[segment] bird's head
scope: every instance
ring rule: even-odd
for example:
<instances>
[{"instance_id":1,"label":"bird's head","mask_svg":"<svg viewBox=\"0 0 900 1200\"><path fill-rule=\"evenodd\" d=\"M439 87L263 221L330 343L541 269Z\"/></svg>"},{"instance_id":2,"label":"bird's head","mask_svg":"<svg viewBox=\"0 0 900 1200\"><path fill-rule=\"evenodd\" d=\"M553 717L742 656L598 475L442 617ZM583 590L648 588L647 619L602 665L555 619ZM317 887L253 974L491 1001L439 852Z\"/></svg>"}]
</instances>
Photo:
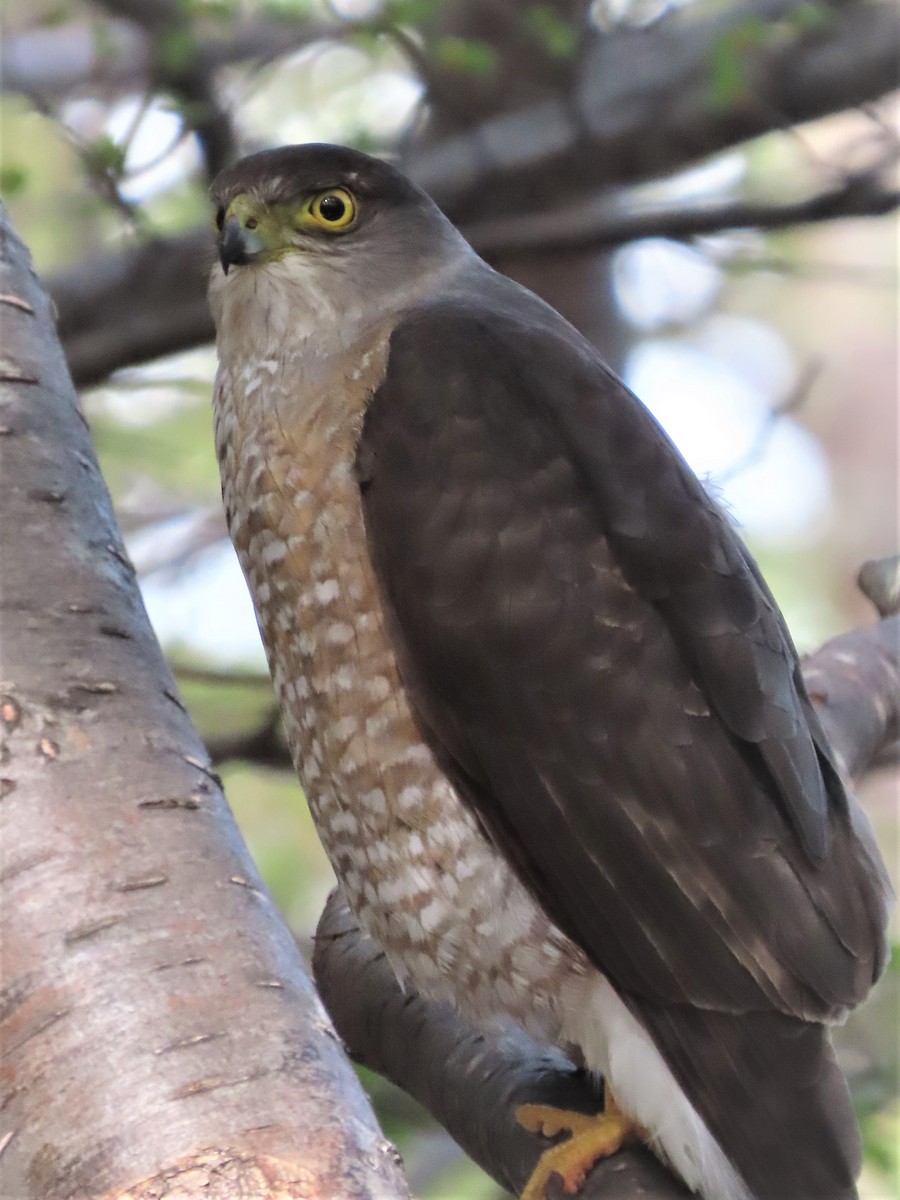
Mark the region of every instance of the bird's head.
<instances>
[{"instance_id":1,"label":"bird's head","mask_svg":"<svg viewBox=\"0 0 900 1200\"><path fill-rule=\"evenodd\" d=\"M473 255L468 246L426 194L388 163L346 147L310 143L255 153L222 172L210 188L219 264L213 269L211 287L214 311L226 304L233 284L236 299L243 284L252 279L255 295L267 278L309 304L327 300L327 307L344 315L354 308L369 310L416 292L427 292L430 280L446 277L447 269Z\"/></svg>"}]
</instances>

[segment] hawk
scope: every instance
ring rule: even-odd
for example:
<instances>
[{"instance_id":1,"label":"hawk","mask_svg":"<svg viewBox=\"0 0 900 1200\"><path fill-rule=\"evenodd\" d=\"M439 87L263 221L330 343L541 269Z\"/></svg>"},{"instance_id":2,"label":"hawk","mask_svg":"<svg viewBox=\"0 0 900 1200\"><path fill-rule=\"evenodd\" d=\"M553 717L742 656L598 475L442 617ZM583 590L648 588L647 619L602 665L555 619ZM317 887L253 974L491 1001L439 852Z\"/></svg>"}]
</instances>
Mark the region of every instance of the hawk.
<instances>
[{"instance_id":1,"label":"hawk","mask_svg":"<svg viewBox=\"0 0 900 1200\"><path fill-rule=\"evenodd\" d=\"M573 1136L545 1154L524 1194L537 1198L554 1169L573 1190L589 1165L636 1130L704 1200L849 1200L859 1165L859 1133L827 1030L863 999L884 965L888 887L867 821L844 789L803 684L797 655L778 609L747 549L647 410L558 312L481 260L430 199L391 165L344 147L306 144L257 153L226 170L212 187L218 255L209 286L219 346L214 426L228 524L251 591L295 762L323 844L359 923L384 950L400 979L432 997L448 999L476 1023L510 1018L544 1041L565 1047L607 1082L606 1111L590 1124L530 1106L519 1117L533 1128Z\"/></svg>"}]
</instances>

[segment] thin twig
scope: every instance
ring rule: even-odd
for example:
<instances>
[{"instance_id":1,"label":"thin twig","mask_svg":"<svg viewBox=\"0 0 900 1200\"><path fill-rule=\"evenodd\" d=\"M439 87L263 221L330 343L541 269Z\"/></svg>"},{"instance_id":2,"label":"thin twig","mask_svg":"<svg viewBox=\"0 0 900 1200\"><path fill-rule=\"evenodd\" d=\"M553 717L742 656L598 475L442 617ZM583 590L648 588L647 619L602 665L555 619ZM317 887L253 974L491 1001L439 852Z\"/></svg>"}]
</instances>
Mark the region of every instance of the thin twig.
<instances>
[{"instance_id":1,"label":"thin twig","mask_svg":"<svg viewBox=\"0 0 900 1200\"><path fill-rule=\"evenodd\" d=\"M47 100L36 93L32 93L31 98L36 110L57 124L66 140L75 152L93 189L122 217L131 235L147 230L147 222L143 211L124 197L119 189L121 174L99 159L94 144L83 137L62 120Z\"/></svg>"},{"instance_id":2,"label":"thin twig","mask_svg":"<svg viewBox=\"0 0 900 1200\"><path fill-rule=\"evenodd\" d=\"M293 764L283 735L280 710L277 704L273 704L262 723L252 731L239 730L232 734L224 734L206 739L206 746L211 762L215 765L234 760L251 762L258 766L281 768L290 768Z\"/></svg>"},{"instance_id":3,"label":"thin twig","mask_svg":"<svg viewBox=\"0 0 900 1200\"><path fill-rule=\"evenodd\" d=\"M221 687L237 686L257 689L262 688L271 691L272 684L269 675L260 673L222 671L181 664L173 664L172 669L176 679Z\"/></svg>"},{"instance_id":4,"label":"thin twig","mask_svg":"<svg viewBox=\"0 0 900 1200\"><path fill-rule=\"evenodd\" d=\"M743 455L722 472L716 474L715 483L720 486L732 480L760 461L764 455L776 427L783 418L798 411L806 402L814 384L821 373L824 363L822 359L816 358L807 363L801 372L797 381L785 397L773 406L762 423L753 442Z\"/></svg>"}]
</instances>

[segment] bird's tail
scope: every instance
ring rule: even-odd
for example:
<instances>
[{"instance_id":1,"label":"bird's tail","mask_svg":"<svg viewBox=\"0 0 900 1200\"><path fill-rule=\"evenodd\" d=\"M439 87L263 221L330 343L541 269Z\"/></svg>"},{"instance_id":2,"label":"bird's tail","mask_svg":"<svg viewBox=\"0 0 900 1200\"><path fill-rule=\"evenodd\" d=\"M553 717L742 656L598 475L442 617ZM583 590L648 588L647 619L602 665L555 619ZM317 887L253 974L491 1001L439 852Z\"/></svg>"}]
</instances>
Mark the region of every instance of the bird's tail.
<instances>
[{"instance_id":1,"label":"bird's tail","mask_svg":"<svg viewBox=\"0 0 900 1200\"><path fill-rule=\"evenodd\" d=\"M753 1200L857 1200L856 1181L861 1164L861 1140L847 1085L838 1066L827 1028L773 1012L732 1015L677 1005L659 1006L639 1000L632 1010L648 1030L685 1093L725 1155L743 1179Z\"/></svg>"}]
</instances>

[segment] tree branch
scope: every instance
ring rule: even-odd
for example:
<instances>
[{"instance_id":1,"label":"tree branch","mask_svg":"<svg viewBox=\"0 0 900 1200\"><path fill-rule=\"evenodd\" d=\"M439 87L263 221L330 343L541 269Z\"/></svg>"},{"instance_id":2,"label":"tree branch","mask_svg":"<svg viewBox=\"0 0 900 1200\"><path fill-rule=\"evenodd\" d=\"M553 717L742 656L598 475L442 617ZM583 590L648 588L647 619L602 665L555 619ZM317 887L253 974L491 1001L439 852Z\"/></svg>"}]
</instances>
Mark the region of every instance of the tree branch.
<instances>
[{"instance_id":1,"label":"tree branch","mask_svg":"<svg viewBox=\"0 0 900 1200\"><path fill-rule=\"evenodd\" d=\"M757 203L740 200L687 206L630 202L627 194L599 200L581 209L516 216L470 225L465 233L483 256L491 257L513 253L545 254L606 249L643 238L656 237L680 239L744 228L771 230L832 220L885 215L900 207L900 189L885 187L869 174L851 176L845 183L797 201Z\"/></svg>"},{"instance_id":2,"label":"tree branch","mask_svg":"<svg viewBox=\"0 0 900 1200\"><path fill-rule=\"evenodd\" d=\"M147 33L151 54L151 85L153 89L169 93L178 103L189 126L196 134L202 150L207 178L211 181L237 154L236 138L230 116L216 97L215 64L207 59L197 33L191 8L174 0L102 0L102 6L116 16L128 18L140 26Z\"/></svg>"},{"instance_id":3,"label":"tree branch","mask_svg":"<svg viewBox=\"0 0 900 1200\"><path fill-rule=\"evenodd\" d=\"M854 631L830 640L804 665L804 676L832 746L848 777L857 778L873 767L895 767L900 765L900 587L900 557L865 563L858 576L859 587L872 602L882 619L875 628Z\"/></svg>"},{"instance_id":4,"label":"tree branch","mask_svg":"<svg viewBox=\"0 0 900 1200\"><path fill-rule=\"evenodd\" d=\"M588 1079L560 1053L531 1041L525 1034L510 1030L501 1037L485 1037L475 1032L446 1005L433 1004L401 989L383 954L360 930L338 889L329 898L316 933L313 968L319 991L352 1058L397 1083L424 1105L476 1163L502 1186L519 1194L548 1142L518 1125L514 1113L520 1104L538 1103L591 1113L602 1107L601 1098ZM684 1200L690 1193L659 1165L647 1149L633 1148L597 1164L583 1185L578 1200ZM562 1200L563 1191L551 1187L547 1200Z\"/></svg>"},{"instance_id":5,"label":"tree branch","mask_svg":"<svg viewBox=\"0 0 900 1200\"><path fill-rule=\"evenodd\" d=\"M464 223L480 214L488 188L492 212L502 215L552 208L561 194L582 195L669 175L699 160L766 133L873 101L897 88L900 15L890 2L819 4L821 24L809 30L798 20L795 0L754 0L713 13L691 5L676 8L649 29L620 28L608 35L597 35L581 61L572 93L487 120L474 129L435 144L412 147L406 166L415 179L433 195L455 221ZM717 84L712 64L722 48L732 50L739 75L726 89Z\"/></svg>"},{"instance_id":6,"label":"tree branch","mask_svg":"<svg viewBox=\"0 0 900 1200\"><path fill-rule=\"evenodd\" d=\"M709 17L686 7L648 29L623 29L590 39L577 64L576 80L571 93L485 121L472 130L429 145L419 140L408 147L406 167L488 257L519 249L533 253L599 247L647 236L685 236L755 223L774 228L792 222L887 211L897 204L896 192L861 179L790 205L729 204L688 209L628 210L622 197L601 200L579 218L546 213L560 207L560 197L586 196L675 171L707 155L793 122L822 116L881 96L896 84L896 48L900 19L888 0L822 6L822 25L813 31L793 26L791 0L759 0ZM92 260L50 282L60 317L60 332L78 385L96 383L119 367L210 340L214 331L205 304L206 267L211 261L208 230L200 229ZM716 47L743 37L752 39L740 55L746 77L734 93L716 97L709 66ZM484 196L490 195L491 224L481 221Z\"/></svg>"},{"instance_id":7,"label":"tree branch","mask_svg":"<svg viewBox=\"0 0 900 1200\"><path fill-rule=\"evenodd\" d=\"M480 1036L447 1006L434 1004L401 989L386 959L359 929L339 890L329 898L317 932L312 966L319 991L351 1056L394 1081L422 1103L457 1141L499 1184L519 1192L547 1143L518 1126L514 1111L522 1103L547 1103L591 1112L600 1105L585 1076L560 1055L516 1033L497 1038ZM805 663L804 674L837 756L857 778L879 762L885 748L896 744L900 709L900 617L892 616L872 628L853 631L828 642ZM579 1192L580 1200L675 1200L688 1194L643 1148L632 1148L596 1165Z\"/></svg>"},{"instance_id":8,"label":"tree branch","mask_svg":"<svg viewBox=\"0 0 900 1200\"><path fill-rule=\"evenodd\" d=\"M396 1162L340 1049L292 940L258 877L150 629L54 331L50 305L0 207L0 298L4 343L0 374L0 448L5 518L0 524L2 647L0 714L0 907L3 923L0 1114L0 1195L58 1200L79 1195L128 1200L186 1191L254 1198L318 1194L365 1200L409 1197Z\"/></svg>"},{"instance_id":9,"label":"tree branch","mask_svg":"<svg viewBox=\"0 0 900 1200\"><path fill-rule=\"evenodd\" d=\"M859 588L875 607L880 616L886 617L900 613L900 555L885 559L868 561L861 568L857 578Z\"/></svg>"},{"instance_id":10,"label":"tree branch","mask_svg":"<svg viewBox=\"0 0 900 1200\"><path fill-rule=\"evenodd\" d=\"M84 388L101 382L117 369L213 340L214 328L206 300L206 279L213 257L209 230L204 226L173 237L153 239L131 251L109 253L53 278L49 285L57 305L59 329L75 384ZM800 201L783 204L751 204L743 201L683 208L660 206L624 212L619 201L600 201L588 212L522 216L475 224L462 230L479 252L489 259L512 253L547 254L602 249L649 237L683 238L745 227L776 229L804 223L888 213L900 206L900 192L854 178L843 186Z\"/></svg>"},{"instance_id":11,"label":"tree branch","mask_svg":"<svg viewBox=\"0 0 900 1200\"><path fill-rule=\"evenodd\" d=\"M74 89L93 88L108 96L148 89L151 82L154 51L145 21L136 22L146 6L130 4L126 17L107 19L98 29L96 23L80 19L45 28L35 28L7 34L0 49L0 76L5 91L59 100ZM251 60L263 64L293 52L314 41L339 35L346 27L308 17L287 19L256 14L252 18L231 13L226 20L193 16L193 29L197 55L208 71ZM97 0L95 6L113 12L117 7L114 0L107 5Z\"/></svg>"},{"instance_id":12,"label":"tree branch","mask_svg":"<svg viewBox=\"0 0 900 1200\"><path fill-rule=\"evenodd\" d=\"M216 765L235 760L247 761L259 766L287 769L291 769L293 764L282 730L280 708L274 704L260 725L250 730L240 730L230 734L220 734L206 740L206 749L212 763Z\"/></svg>"},{"instance_id":13,"label":"tree branch","mask_svg":"<svg viewBox=\"0 0 900 1200\"><path fill-rule=\"evenodd\" d=\"M74 383L81 388L99 383L115 370L213 340L214 329L206 298L206 281L214 254L209 229L204 226L167 238L156 238L129 250L101 254L50 280L47 286L56 304L59 336L63 344Z\"/></svg>"}]
</instances>

